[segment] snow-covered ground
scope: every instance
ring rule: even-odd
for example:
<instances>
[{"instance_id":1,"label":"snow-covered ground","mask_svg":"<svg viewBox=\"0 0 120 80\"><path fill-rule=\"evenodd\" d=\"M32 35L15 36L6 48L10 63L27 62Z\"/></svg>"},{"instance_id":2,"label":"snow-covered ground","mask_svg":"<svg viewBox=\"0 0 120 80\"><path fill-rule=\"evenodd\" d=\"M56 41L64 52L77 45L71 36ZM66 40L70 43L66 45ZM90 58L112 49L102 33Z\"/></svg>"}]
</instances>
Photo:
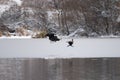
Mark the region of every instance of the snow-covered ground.
<instances>
[{"instance_id":1,"label":"snow-covered ground","mask_svg":"<svg viewBox=\"0 0 120 80\"><path fill-rule=\"evenodd\" d=\"M119 37L118 39L74 39L74 47L67 47L67 41L71 39L62 39L61 41L55 42L50 42L48 38L42 39L9 39L1 38L0 41L0 57L5 58L23 58L80 58L97 57L120 57L120 41Z\"/></svg>"},{"instance_id":2,"label":"snow-covered ground","mask_svg":"<svg viewBox=\"0 0 120 80\"><path fill-rule=\"evenodd\" d=\"M3 36L1 37L0 38L1 39L31 39L31 36L11 36L9 37Z\"/></svg>"}]
</instances>

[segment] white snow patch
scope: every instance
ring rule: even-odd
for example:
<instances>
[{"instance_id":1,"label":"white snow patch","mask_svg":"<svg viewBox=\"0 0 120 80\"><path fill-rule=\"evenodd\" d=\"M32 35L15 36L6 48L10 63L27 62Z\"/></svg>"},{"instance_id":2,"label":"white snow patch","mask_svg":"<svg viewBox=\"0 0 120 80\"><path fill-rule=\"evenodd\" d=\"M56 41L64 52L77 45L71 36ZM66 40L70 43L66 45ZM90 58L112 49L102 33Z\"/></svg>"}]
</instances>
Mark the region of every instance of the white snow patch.
<instances>
[{"instance_id":1,"label":"white snow patch","mask_svg":"<svg viewBox=\"0 0 120 80\"><path fill-rule=\"evenodd\" d=\"M12 0L15 1L20 7L22 3L22 1L20 0Z\"/></svg>"},{"instance_id":2,"label":"white snow patch","mask_svg":"<svg viewBox=\"0 0 120 80\"><path fill-rule=\"evenodd\" d=\"M48 16L49 20L53 20L51 19L56 16L53 14L58 14L58 11L56 10L52 10L54 11L47 11Z\"/></svg>"},{"instance_id":3,"label":"white snow patch","mask_svg":"<svg viewBox=\"0 0 120 80\"><path fill-rule=\"evenodd\" d=\"M47 39L0 39L0 57L3 58L35 58L82 58L105 57L120 57L120 40L118 39L74 39L74 42L73 47L67 47L67 41L70 39L62 39L61 41L55 42L50 42L49 39L45 38Z\"/></svg>"},{"instance_id":4,"label":"white snow patch","mask_svg":"<svg viewBox=\"0 0 120 80\"><path fill-rule=\"evenodd\" d=\"M104 36L100 36L100 38L120 38L120 36L116 36L111 34L112 35Z\"/></svg>"},{"instance_id":5,"label":"white snow patch","mask_svg":"<svg viewBox=\"0 0 120 80\"><path fill-rule=\"evenodd\" d=\"M120 22L120 15L119 15L116 21L119 22Z\"/></svg>"},{"instance_id":6,"label":"white snow patch","mask_svg":"<svg viewBox=\"0 0 120 80\"><path fill-rule=\"evenodd\" d=\"M54 16L51 14L54 14L50 11L47 11L49 17L50 17Z\"/></svg>"},{"instance_id":7,"label":"white snow patch","mask_svg":"<svg viewBox=\"0 0 120 80\"><path fill-rule=\"evenodd\" d=\"M0 39L30 39L32 37L30 36L11 36L9 37L4 36L0 37Z\"/></svg>"},{"instance_id":8,"label":"white snow patch","mask_svg":"<svg viewBox=\"0 0 120 80\"><path fill-rule=\"evenodd\" d=\"M76 30L67 37L72 37L73 36L78 32L82 32L86 31L82 28L79 28Z\"/></svg>"},{"instance_id":9,"label":"white snow patch","mask_svg":"<svg viewBox=\"0 0 120 80\"><path fill-rule=\"evenodd\" d=\"M10 6L8 5L3 5L5 4L1 5L0 6L0 15L4 12L10 8Z\"/></svg>"},{"instance_id":10,"label":"white snow patch","mask_svg":"<svg viewBox=\"0 0 120 80\"><path fill-rule=\"evenodd\" d=\"M27 12L31 14L34 14L34 10L32 8L26 7L28 8L22 8L22 12Z\"/></svg>"}]
</instances>

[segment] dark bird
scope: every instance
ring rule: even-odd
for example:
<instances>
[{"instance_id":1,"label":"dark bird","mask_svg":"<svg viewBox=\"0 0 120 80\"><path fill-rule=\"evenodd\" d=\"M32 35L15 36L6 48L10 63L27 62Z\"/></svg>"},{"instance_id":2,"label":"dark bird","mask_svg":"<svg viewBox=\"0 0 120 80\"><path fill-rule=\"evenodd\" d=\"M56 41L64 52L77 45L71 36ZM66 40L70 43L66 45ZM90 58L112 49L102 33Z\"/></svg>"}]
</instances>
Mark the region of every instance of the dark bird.
<instances>
[{"instance_id":1,"label":"dark bird","mask_svg":"<svg viewBox=\"0 0 120 80\"><path fill-rule=\"evenodd\" d=\"M54 42L61 40L56 36L54 36L56 35L52 33L49 33L45 35L49 37L49 40L54 41L56 41Z\"/></svg>"},{"instance_id":2,"label":"dark bird","mask_svg":"<svg viewBox=\"0 0 120 80\"><path fill-rule=\"evenodd\" d=\"M11 33L15 33L15 30L9 29L10 34Z\"/></svg>"},{"instance_id":3,"label":"dark bird","mask_svg":"<svg viewBox=\"0 0 120 80\"><path fill-rule=\"evenodd\" d=\"M68 44L68 48L69 46L74 47L72 46L74 42L72 38L72 40L67 42L69 45Z\"/></svg>"}]
</instances>

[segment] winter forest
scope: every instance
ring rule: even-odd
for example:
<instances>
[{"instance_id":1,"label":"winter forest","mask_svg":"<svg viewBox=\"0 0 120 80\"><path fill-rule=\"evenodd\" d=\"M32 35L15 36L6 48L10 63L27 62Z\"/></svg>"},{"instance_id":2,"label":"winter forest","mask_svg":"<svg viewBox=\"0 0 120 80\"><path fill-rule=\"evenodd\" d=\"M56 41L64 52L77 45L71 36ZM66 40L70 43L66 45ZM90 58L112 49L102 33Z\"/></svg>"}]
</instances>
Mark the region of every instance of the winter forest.
<instances>
[{"instance_id":1,"label":"winter forest","mask_svg":"<svg viewBox=\"0 0 120 80\"><path fill-rule=\"evenodd\" d=\"M120 0L0 0L0 36L31 36L35 38L43 38L46 33L53 33L61 36L78 37L93 37L110 36L112 36L110 35L119 37L120 35Z\"/></svg>"}]
</instances>

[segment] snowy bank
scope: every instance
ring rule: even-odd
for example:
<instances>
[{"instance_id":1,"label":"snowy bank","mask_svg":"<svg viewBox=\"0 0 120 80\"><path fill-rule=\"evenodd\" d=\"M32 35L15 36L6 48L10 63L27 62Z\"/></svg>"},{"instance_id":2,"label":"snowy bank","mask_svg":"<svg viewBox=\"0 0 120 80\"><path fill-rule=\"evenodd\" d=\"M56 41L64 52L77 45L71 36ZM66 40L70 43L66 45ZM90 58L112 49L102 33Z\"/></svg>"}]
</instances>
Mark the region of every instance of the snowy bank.
<instances>
[{"instance_id":1,"label":"snowy bank","mask_svg":"<svg viewBox=\"0 0 120 80\"><path fill-rule=\"evenodd\" d=\"M4 36L0 37L0 39L31 39L31 36L14 36L6 37L8 36Z\"/></svg>"},{"instance_id":2,"label":"snowy bank","mask_svg":"<svg viewBox=\"0 0 120 80\"><path fill-rule=\"evenodd\" d=\"M45 39L0 39L0 57L4 57L11 58L15 57L26 58L78 58L95 57L120 57L120 48L119 50L120 44L120 40L118 39L75 39L74 42L73 47L67 47L67 41L70 39L62 39L61 41L55 42L50 42L47 38Z\"/></svg>"}]
</instances>

